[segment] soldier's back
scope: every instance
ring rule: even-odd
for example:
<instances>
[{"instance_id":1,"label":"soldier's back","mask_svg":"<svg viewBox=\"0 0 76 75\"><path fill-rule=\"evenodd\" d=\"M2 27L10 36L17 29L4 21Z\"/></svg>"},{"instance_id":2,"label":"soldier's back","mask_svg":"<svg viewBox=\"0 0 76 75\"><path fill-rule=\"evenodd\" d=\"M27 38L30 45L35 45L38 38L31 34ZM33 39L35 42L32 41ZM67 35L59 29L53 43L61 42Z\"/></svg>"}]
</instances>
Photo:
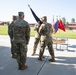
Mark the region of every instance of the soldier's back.
<instances>
[{"instance_id":1,"label":"soldier's back","mask_svg":"<svg viewBox=\"0 0 76 75\"><path fill-rule=\"evenodd\" d=\"M28 24L29 23L24 20L20 19L18 19L14 24L14 41L17 42L22 42L26 40L25 35L26 37L26 29Z\"/></svg>"},{"instance_id":2,"label":"soldier's back","mask_svg":"<svg viewBox=\"0 0 76 75\"><path fill-rule=\"evenodd\" d=\"M51 26L52 28L51 24L50 24L46 22L42 24L40 29L41 33L41 39L42 41L50 39L51 35L51 28L52 30Z\"/></svg>"}]
</instances>

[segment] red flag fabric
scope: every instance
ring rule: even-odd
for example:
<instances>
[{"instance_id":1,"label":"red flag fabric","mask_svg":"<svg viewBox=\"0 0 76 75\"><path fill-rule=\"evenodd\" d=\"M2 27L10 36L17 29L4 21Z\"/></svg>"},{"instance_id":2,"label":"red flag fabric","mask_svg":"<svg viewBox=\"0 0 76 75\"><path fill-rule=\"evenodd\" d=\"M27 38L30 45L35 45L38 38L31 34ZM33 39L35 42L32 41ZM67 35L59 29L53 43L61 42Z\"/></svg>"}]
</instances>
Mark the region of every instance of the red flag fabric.
<instances>
[{"instance_id":1,"label":"red flag fabric","mask_svg":"<svg viewBox=\"0 0 76 75\"><path fill-rule=\"evenodd\" d=\"M59 22L58 28L64 31L65 31L65 28L64 23L63 25L61 18Z\"/></svg>"}]
</instances>

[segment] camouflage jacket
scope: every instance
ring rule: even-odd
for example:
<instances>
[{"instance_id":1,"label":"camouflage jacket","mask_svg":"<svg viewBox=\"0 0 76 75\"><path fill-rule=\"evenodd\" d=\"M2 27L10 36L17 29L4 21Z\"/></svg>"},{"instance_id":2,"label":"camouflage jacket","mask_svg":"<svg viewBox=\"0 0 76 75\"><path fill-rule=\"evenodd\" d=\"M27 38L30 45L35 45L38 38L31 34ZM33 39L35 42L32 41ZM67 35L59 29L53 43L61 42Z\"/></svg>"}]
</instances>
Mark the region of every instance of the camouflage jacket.
<instances>
[{"instance_id":1,"label":"camouflage jacket","mask_svg":"<svg viewBox=\"0 0 76 75\"><path fill-rule=\"evenodd\" d=\"M46 22L44 23L42 23L39 29L39 33L41 34L41 41L47 40L51 40L52 30L52 25Z\"/></svg>"},{"instance_id":2,"label":"camouflage jacket","mask_svg":"<svg viewBox=\"0 0 76 75\"><path fill-rule=\"evenodd\" d=\"M13 36L13 41L16 42L26 42L24 43L28 44L30 37L30 27L28 23L29 22L24 21L26 20L19 19L15 21L13 28L13 34L12 32Z\"/></svg>"},{"instance_id":3,"label":"camouflage jacket","mask_svg":"<svg viewBox=\"0 0 76 75\"><path fill-rule=\"evenodd\" d=\"M8 35L9 35L12 40L13 38L12 31L14 22L13 20L10 25L8 27Z\"/></svg>"},{"instance_id":4,"label":"camouflage jacket","mask_svg":"<svg viewBox=\"0 0 76 75\"><path fill-rule=\"evenodd\" d=\"M39 31L39 24L37 24L39 23L35 24L34 29L35 32L36 30L35 37L36 38L40 38L41 35L40 35L38 31Z\"/></svg>"}]
</instances>

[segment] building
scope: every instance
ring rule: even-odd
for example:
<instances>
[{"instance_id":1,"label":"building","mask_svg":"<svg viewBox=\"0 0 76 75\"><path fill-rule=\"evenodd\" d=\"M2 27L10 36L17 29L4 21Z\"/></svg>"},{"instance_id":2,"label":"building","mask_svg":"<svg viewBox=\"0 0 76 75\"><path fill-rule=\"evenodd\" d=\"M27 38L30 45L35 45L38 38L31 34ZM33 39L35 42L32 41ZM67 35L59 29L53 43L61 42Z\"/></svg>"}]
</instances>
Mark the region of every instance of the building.
<instances>
[{"instance_id":1,"label":"building","mask_svg":"<svg viewBox=\"0 0 76 75\"><path fill-rule=\"evenodd\" d=\"M72 29L76 29L76 23L69 23L69 25L65 28Z\"/></svg>"}]
</instances>

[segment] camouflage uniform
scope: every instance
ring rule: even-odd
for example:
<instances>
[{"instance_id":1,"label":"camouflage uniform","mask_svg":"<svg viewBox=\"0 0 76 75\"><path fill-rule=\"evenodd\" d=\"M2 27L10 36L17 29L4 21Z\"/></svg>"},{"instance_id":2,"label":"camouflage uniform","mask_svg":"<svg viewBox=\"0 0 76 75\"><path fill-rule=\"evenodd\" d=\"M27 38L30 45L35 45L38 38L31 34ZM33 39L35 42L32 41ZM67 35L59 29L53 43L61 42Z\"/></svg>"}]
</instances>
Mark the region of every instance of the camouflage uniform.
<instances>
[{"instance_id":1,"label":"camouflage uniform","mask_svg":"<svg viewBox=\"0 0 76 75\"><path fill-rule=\"evenodd\" d=\"M13 58L16 58L16 51L12 41L13 37L12 33L13 25L15 21L16 19L17 21L17 16L13 16L13 21L12 22L8 27L8 34L10 38L11 46L11 53Z\"/></svg>"},{"instance_id":2,"label":"camouflage uniform","mask_svg":"<svg viewBox=\"0 0 76 75\"><path fill-rule=\"evenodd\" d=\"M17 51L17 61L19 65L19 69L26 69L25 68L25 66L27 54L27 46L29 42L30 36L30 28L28 24L28 22L26 22L26 21L22 19L19 19L15 21L13 29L13 36L14 38L13 39L14 45ZM21 14L22 14L22 12L18 12ZM24 68L22 68L22 67L23 67Z\"/></svg>"},{"instance_id":3,"label":"camouflage uniform","mask_svg":"<svg viewBox=\"0 0 76 75\"><path fill-rule=\"evenodd\" d=\"M39 33L41 34L40 43L40 49L39 58L37 59L42 60L43 55L45 47L47 46L50 54L52 57L53 58L49 60L51 61L55 61L54 56L54 52L52 44L52 36L51 38L52 32L52 25L46 22L45 22L42 24L41 25L39 29Z\"/></svg>"},{"instance_id":4,"label":"camouflage uniform","mask_svg":"<svg viewBox=\"0 0 76 75\"><path fill-rule=\"evenodd\" d=\"M33 54L31 55L34 55L36 51L38 44L40 40L40 34L38 32L39 28L39 24L37 24L39 23L35 24L34 29L36 31L34 44L33 49Z\"/></svg>"}]
</instances>

